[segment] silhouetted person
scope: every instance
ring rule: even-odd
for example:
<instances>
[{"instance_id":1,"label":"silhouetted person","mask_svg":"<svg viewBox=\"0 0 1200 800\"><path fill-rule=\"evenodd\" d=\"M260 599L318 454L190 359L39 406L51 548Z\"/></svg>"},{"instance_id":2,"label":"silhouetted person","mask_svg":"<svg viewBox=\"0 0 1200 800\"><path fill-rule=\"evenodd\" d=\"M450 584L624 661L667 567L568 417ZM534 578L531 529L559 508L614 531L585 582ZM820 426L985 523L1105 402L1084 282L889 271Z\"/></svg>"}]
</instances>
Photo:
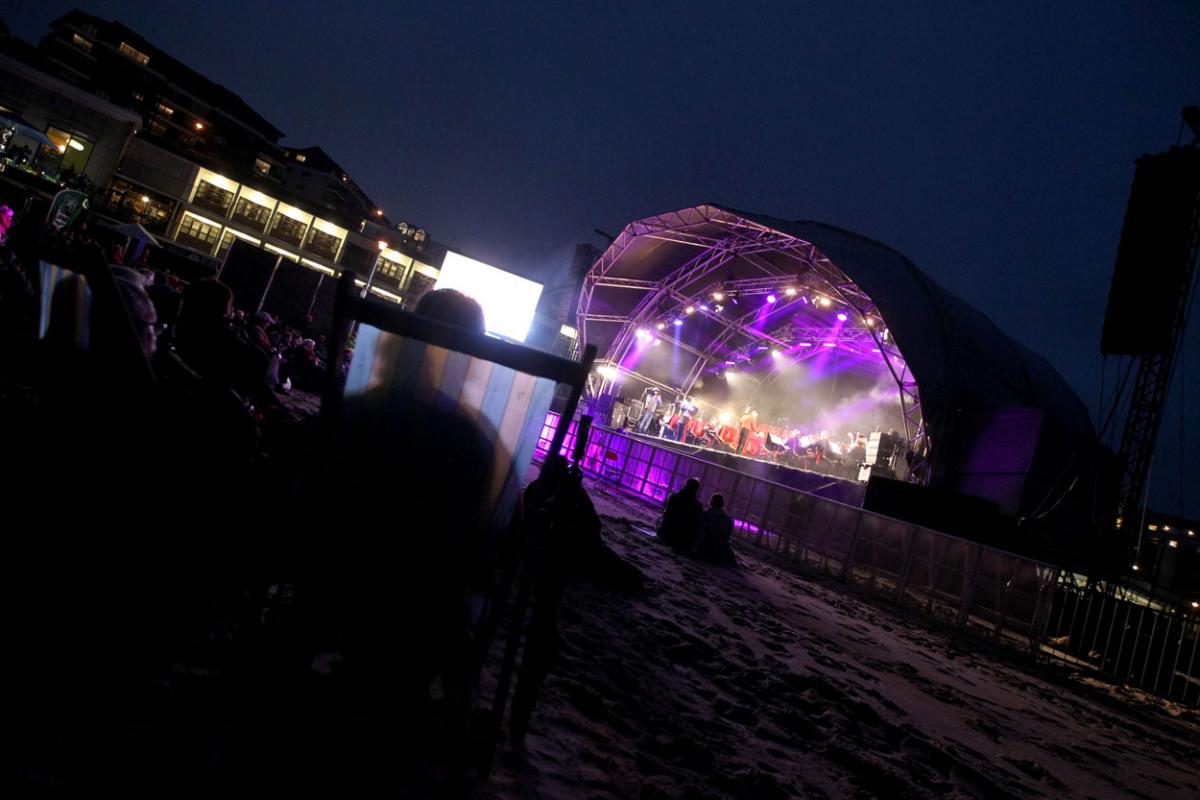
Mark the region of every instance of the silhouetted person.
<instances>
[{"instance_id":1,"label":"silhouetted person","mask_svg":"<svg viewBox=\"0 0 1200 800\"><path fill-rule=\"evenodd\" d=\"M180 355L188 365L207 380L221 387L233 389L241 395L261 402L273 400L266 379L269 363L268 353L253 343L230 322L234 294L228 286L214 279L204 279L190 284L184 293L178 323L176 342Z\"/></svg>"},{"instance_id":2,"label":"silhouetted person","mask_svg":"<svg viewBox=\"0 0 1200 800\"><path fill-rule=\"evenodd\" d=\"M483 311L478 302L463 293L453 289L438 289L424 293L413 310L416 314L450 324L456 325L483 334L486 329Z\"/></svg>"},{"instance_id":3,"label":"silhouetted person","mask_svg":"<svg viewBox=\"0 0 1200 800\"><path fill-rule=\"evenodd\" d=\"M736 563L730 543L734 526L732 518L724 509L724 496L718 493L711 496L710 507L702 515L699 535L693 552L704 560L720 565L728 565Z\"/></svg>"},{"instance_id":4,"label":"silhouetted person","mask_svg":"<svg viewBox=\"0 0 1200 800\"><path fill-rule=\"evenodd\" d=\"M671 546L681 549L687 549L692 546L698 534L703 507L697 497L700 485L697 479L689 478L682 489L668 498L663 516L658 529L658 538Z\"/></svg>"}]
</instances>

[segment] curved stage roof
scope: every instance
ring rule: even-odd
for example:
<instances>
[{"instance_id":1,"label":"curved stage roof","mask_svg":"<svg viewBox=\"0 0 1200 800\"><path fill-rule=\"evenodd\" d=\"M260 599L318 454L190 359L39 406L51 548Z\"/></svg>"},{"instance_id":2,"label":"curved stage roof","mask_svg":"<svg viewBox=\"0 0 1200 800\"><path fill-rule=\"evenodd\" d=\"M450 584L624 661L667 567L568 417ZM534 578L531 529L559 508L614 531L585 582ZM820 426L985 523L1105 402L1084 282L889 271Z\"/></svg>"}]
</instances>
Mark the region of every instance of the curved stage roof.
<instances>
[{"instance_id":1,"label":"curved stage roof","mask_svg":"<svg viewBox=\"0 0 1200 800\"><path fill-rule=\"evenodd\" d=\"M1046 360L1005 334L988 317L929 278L901 253L869 238L816 221L787 221L707 204L635 221L627 226L588 272L579 304L579 329L586 343L593 343L612 367L625 368L641 337L667 336L695 360L682 382L677 376L639 375L649 382L688 392L698 377L728 362L738 362L744 352L789 347L795 353L806 337L821 337L809 324L784 324L792 311L828 296L849 312L850 321L834 333L837 344L867 358L882 358L901 392L909 437L919 447L923 438L931 450L932 477L938 483L976 460L980 434L996 437L1012 422L1011 413L1051 428L1062 441L1090 447L1097 440L1085 405ZM730 289L743 300L718 310L713 300ZM765 320L762 300L749 299L771 293L773 304ZM1027 450L1037 449L1040 432L1021 445ZM798 287L796 296L783 297L781 287ZM1032 472L1033 452L1019 456ZM996 413L1010 413L1009 423L997 422Z\"/></svg>"}]
</instances>

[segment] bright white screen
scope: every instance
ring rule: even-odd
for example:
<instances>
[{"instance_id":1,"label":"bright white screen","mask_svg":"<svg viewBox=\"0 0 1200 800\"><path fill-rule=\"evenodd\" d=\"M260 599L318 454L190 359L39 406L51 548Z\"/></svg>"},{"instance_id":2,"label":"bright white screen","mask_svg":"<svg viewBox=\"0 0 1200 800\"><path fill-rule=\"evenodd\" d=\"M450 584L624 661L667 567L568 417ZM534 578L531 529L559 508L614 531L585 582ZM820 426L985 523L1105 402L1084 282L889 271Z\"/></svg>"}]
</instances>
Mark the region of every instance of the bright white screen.
<instances>
[{"instance_id":1,"label":"bright white screen","mask_svg":"<svg viewBox=\"0 0 1200 800\"><path fill-rule=\"evenodd\" d=\"M436 289L449 288L458 290L478 301L483 308L487 332L524 343L528 334L543 285L450 251L446 256L435 285Z\"/></svg>"}]
</instances>

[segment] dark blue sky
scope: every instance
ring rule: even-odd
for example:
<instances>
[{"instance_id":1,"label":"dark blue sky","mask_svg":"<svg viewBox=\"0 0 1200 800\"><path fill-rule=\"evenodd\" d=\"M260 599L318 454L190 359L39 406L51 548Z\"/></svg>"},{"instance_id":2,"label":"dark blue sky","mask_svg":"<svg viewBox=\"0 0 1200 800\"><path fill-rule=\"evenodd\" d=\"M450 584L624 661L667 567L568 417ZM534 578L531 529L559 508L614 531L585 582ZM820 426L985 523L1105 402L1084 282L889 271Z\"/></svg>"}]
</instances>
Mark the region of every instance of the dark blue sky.
<instances>
[{"instance_id":1,"label":"dark blue sky","mask_svg":"<svg viewBox=\"0 0 1200 800\"><path fill-rule=\"evenodd\" d=\"M671 3L490 3L92 2L84 10L121 21L178 58L237 92L300 146L319 144L337 158L391 217L422 224L436 237L497 265L546 278L596 226L614 232L631 219L708 201L787 218L819 219L864 233L904 252L937 280L990 315L1003 329L1047 356L1094 409L1100 389L1099 331L1135 158L1176 142L1180 107L1200 100L1200 2L1004 3L982 11L973 3L884 4L716 3ZM1200 419L1190 422L1182 444L1178 385L1152 475L1152 499L1165 511L1179 510L1179 453L1189 453L1184 486L1200 480ZM36 41L51 20L75 4L52 2L10 4L2 14L17 35ZM1200 346L1193 323L1184 355L1187 397L1200 391ZM1200 497L1182 507L1200 516Z\"/></svg>"}]
</instances>

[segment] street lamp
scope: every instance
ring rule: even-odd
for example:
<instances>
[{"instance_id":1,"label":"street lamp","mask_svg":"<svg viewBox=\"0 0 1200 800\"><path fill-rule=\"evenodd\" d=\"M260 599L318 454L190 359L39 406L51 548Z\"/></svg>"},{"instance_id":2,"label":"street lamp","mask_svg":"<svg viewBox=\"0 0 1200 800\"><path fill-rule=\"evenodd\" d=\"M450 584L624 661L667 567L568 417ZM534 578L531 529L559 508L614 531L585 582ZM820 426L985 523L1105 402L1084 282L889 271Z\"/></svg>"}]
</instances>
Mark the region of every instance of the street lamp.
<instances>
[{"instance_id":1,"label":"street lamp","mask_svg":"<svg viewBox=\"0 0 1200 800\"><path fill-rule=\"evenodd\" d=\"M384 251L388 248L388 243L385 239L377 241L378 251L371 268L367 279L364 285L361 293L361 297L365 298L368 294L375 274Z\"/></svg>"}]
</instances>

